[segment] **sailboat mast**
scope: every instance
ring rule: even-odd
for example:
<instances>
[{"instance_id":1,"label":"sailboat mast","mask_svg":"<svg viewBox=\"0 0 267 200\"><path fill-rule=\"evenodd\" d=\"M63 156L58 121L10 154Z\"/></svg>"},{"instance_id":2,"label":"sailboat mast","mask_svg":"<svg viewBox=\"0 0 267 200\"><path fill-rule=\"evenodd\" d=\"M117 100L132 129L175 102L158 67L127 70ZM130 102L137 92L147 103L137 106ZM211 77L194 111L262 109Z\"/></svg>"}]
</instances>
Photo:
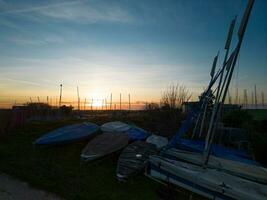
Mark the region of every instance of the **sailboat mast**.
<instances>
[{"instance_id":1,"label":"sailboat mast","mask_svg":"<svg viewBox=\"0 0 267 200\"><path fill-rule=\"evenodd\" d=\"M80 102L79 89L77 85L77 91L78 105L78 110L80 110Z\"/></svg>"},{"instance_id":2,"label":"sailboat mast","mask_svg":"<svg viewBox=\"0 0 267 200\"><path fill-rule=\"evenodd\" d=\"M60 84L60 91L59 104L59 108L61 106L62 96L62 84Z\"/></svg>"},{"instance_id":3,"label":"sailboat mast","mask_svg":"<svg viewBox=\"0 0 267 200\"><path fill-rule=\"evenodd\" d=\"M209 158L211 145L213 140L215 129L215 127L218 121L219 121L221 108L225 101L226 96L230 85L233 74L233 73L237 60L240 50L246 29L249 18L254 2L254 0L249 0L248 4L242 19L240 27L238 33L238 38L239 38L237 46L233 52L232 55L233 55L232 60L229 59L227 59L231 61L230 66L229 72L229 76L227 80L223 95L221 104L218 107L215 111L214 118L216 120L211 120L210 124L210 128L207 136L206 141L204 152L204 165L207 163Z\"/></svg>"}]
</instances>

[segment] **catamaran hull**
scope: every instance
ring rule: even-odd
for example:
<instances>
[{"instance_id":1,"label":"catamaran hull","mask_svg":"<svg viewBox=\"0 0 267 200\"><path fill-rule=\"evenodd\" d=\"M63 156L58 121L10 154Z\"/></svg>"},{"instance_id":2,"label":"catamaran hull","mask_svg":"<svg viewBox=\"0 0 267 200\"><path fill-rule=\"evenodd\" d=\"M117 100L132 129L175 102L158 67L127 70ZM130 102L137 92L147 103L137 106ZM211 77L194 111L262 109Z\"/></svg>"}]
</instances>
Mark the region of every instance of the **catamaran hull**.
<instances>
[{"instance_id":1,"label":"catamaran hull","mask_svg":"<svg viewBox=\"0 0 267 200\"><path fill-rule=\"evenodd\" d=\"M168 159L158 156L151 156L149 160L149 164L146 171L146 175L154 179L167 183L171 183L177 186L179 186L206 197L212 199L233 199L248 200L252 199L257 200L263 200L267 199L267 185L257 183L250 181L213 169L205 169L199 166L194 165L187 163Z\"/></svg>"}]
</instances>

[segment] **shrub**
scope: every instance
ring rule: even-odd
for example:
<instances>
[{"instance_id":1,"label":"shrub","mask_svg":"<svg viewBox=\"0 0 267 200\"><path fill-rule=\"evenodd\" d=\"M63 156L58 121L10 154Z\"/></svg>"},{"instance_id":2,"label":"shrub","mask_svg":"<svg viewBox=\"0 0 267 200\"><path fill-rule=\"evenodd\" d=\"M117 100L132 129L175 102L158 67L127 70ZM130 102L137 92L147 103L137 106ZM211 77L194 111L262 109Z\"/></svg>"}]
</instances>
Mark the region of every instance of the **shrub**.
<instances>
[{"instance_id":1,"label":"shrub","mask_svg":"<svg viewBox=\"0 0 267 200\"><path fill-rule=\"evenodd\" d=\"M60 110L61 114L66 115L72 114L71 113L73 109L73 106L69 106L63 105L60 107Z\"/></svg>"}]
</instances>

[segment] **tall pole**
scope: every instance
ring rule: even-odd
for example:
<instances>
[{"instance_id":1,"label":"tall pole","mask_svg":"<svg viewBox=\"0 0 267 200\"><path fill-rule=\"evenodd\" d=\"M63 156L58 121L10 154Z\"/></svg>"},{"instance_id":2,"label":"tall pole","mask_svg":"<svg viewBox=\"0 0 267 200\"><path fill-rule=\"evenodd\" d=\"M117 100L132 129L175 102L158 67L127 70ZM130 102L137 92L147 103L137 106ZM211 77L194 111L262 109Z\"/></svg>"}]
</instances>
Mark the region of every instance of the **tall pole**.
<instances>
[{"instance_id":1,"label":"tall pole","mask_svg":"<svg viewBox=\"0 0 267 200\"><path fill-rule=\"evenodd\" d=\"M91 110L93 110L93 97L91 100Z\"/></svg>"},{"instance_id":2,"label":"tall pole","mask_svg":"<svg viewBox=\"0 0 267 200\"><path fill-rule=\"evenodd\" d=\"M255 106L257 109L257 89L255 84L254 88L255 102Z\"/></svg>"},{"instance_id":3,"label":"tall pole","mask_svg":"<svg viewBox=\"0 0 267 200\"><path fill-rule=\"evenodd\" d=\"M262 99L262 106L264 109L265 104L264 99L264 92L261 93Z\"/></svg>"},{"instance_id":4,"label":"tall pole","mask_svg":"<svg viewBox=\"0 0 267 200\"><path fill-rule=\"evenodd\" d=\"M228 93L228 103L231 104L232 104L232 101L231 96L229 90Z\"/></svg>"},{"instance_id":5,"label":"tall pole","mask_svg":"<svg viewBox=\"0 0 267 200\"><path fill-rule=\"evenodd\" d=\"M40 103L40 99L38 95L37 97L38 103Z\"/></svg>"},{"instance_id":6,"label":"tall pole","mask_svg":"<svg viewBox=\"0 0 267 200\"><path fill-rule=\"evenodd\" d=\"M239 100L238 96L239 97L238 91L238 87L236 87L236 102L234 103L238 104L239 104L238 98Z\"/></svg>"},{"instance_id":7,"label":"tall pole","mask_svg":"<svg viewBox=\"0 0 267 200\"><path fill-rule=\"evenodd\" d=\"M32 98L30 96L30 101L32 104Z\"/></svg>"},{"instance_id":8,"label":"tall pole","mask_svg":"<svg viewBox=\"0 0 267 200\"><path fill-rule=\"evenodd\" d=\"M232 79L233 73L237 60L241 46L244 36L248 21L254 2L254 0L250 0L247 6L242 19L238 33L238 43L232 54L233 54L233 56L230 65L229 72L229 76L226 83L224 92L222 98L221 104L215 112L214 116L215 117L210 120L210 124L205 143L204 154L204 163L202 164L206 165L209 159L210 151L215 132L215 127L220 118L220 113L222 105L224 104L228 89Z\"/></svg>"},{"instance_id":9,"label":"tall pole","mask_svg":"<svg viewBox=\"0 0 267 200\"><path fill-rule=\"evenodd\" d=\"M49 106L49 96L47 96L47 103Z\"/></svg>"},{"instance_id":10,"label":"tall pole","mask_svg":"<svg viewBox=\"0 0 267 200\"><path fill-rule=\"evenodd\" d=\"M128 105L129 103L128 108L130 111L131 109L131 105L130 94L129 92L128 99Z\"/></svg>"},{"instance_id":11,"label":"tall pole","mask_svg":"<svg viewBox=\"0 0 267 200\"><path fill-rule=\"evenodd\" d=\"M120 94L120 111L121 109L121 92Z\"/></svg>"},{"instance_id":12,"label":"tall pole","mask_svg":"<svg viewBox=\"0 0 267 200\"><path fill-rule=\"evenodd\" d=\"M60 84L60 92L59 103L59 107L61 107L62 95L62 84Z\"/></svg>"},{"instance_id":13,"label":"tall pole","mask_svg":"<svg viewBox=\"0 0 267 200\"><path fill-rule=\"evenodd\" d=\"M79 89L77 85L77 91L78 105L78 110L80 110L80 102Z\"/></svg>"},{"instance_id":14,"label":"tall pole","mask_svg":"<svg viewBox=\"0 0 267 200\"><path fill-rule=\"evenodd\" d=\"M251 104L253 108L255 106L254 101L254 94L252 90L251 99Z\"/></svg>"},{"instance_id":15,"label":"tall pole","mask_svg":"<svg viewBox=\"0 0 267 200\"><path fill-rule=\"evenodd\" d=\"M111 92L110 101L110 110L112 110L112 94Z\"/></svg>"},{"instance_id":16,"label":"tall pole","mask_svg":"<svg viewBox=\"0 0 267 200\"><path fill-rule=\"evenodd\" d=\"M107 110L107 99L105 97L105 110Z\"/></svg>"},{"instance_id":17,"label":"tall pole","mask_svg":"<svg viewBox=\"0 0 267 200\"><path fill-rule=\"evenodd\" d=\"M85 97L84 106L84 110L86 110L86 99Z\"/></svg>"},{"instance_id":18,"label":"tall pole","mask_svg":"<svg viewBox=\"0 0 267 200\"><path fill-rule=\"evenodd\" d=\"M102 99L102 110L104 110L104 99Z\"/></svg>"},{"instance_id":19,"label":"tall pole","mask_svg":"<svg viewBox=\"0 0 267 200\"><path fill-rule=\"evenodd\" d=\"M247 89L244 89L244 104L247 109L248 104L247 95Z\"/></svg>"}]
</instances>

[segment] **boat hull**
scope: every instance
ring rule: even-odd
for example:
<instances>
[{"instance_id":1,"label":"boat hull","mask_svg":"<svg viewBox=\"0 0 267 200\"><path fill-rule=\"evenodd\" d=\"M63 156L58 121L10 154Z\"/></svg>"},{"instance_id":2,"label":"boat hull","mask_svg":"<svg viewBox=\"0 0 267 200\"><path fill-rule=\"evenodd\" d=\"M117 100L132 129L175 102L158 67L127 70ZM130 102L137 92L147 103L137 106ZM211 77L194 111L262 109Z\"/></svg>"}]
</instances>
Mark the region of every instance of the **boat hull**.
<instances>
[{"instance_id":1,"label":"boat hull","mask_svg":"<svg viewBox=\"0 0 267 200\"><path fill-rule=\"evenodd\" d=\"M125 180L131 176L135 175L143 171L144 168L146 163L149 158L150 155L154 155L157 154L157 149L155 145L147 143L143 141L135 141L126 147L121 153L118 161L116 173L117 177L118 180L121 181Z\"/></svg>"},{"instance_id":2,"label":"boat hull","mask_svg":"<svg viewBox=\"0 0 267 200\"><path fill-rule=\"evenodd\" d=\"M161 181L165 183L171 183L177 186L179 186L206 197L212 199L237 199L248 200L253 199L258 200L262 200L266 199L267 195L267 187L265 184L261 184L238 177L215 169L210 169L187 163L168 159L158 156L150 156L149 163L145 174L154 179Z\"/></svg>"},{"instance_id":3,"label":"boat hull","mask_svg":"<svg viewBox=\"0 0 267 200\"><path fill-rule=\"evenodd\" d=\"M108 155L120 150L126 146L127 146L129 140L127 135L118 133L104 133L102 134L97 136L89 142L86 146L82 151L81 155L81 159L84 161L91 161Z\"/></svg>"},{"instance_id":4,"label":"boat hull","mask_svg":"<svg viewBox=\"0 0 267 200\"><path fill-rule=\"evenodd\" d=\"M85 123L76 124L65 126L55 130L51 131L37 139L37 140L32 143L35 145L58 145L67 144L87 139L91 137L98 132L99 128L96 124L87 122L83 122Z\"/></svg>"}]
</instances>

